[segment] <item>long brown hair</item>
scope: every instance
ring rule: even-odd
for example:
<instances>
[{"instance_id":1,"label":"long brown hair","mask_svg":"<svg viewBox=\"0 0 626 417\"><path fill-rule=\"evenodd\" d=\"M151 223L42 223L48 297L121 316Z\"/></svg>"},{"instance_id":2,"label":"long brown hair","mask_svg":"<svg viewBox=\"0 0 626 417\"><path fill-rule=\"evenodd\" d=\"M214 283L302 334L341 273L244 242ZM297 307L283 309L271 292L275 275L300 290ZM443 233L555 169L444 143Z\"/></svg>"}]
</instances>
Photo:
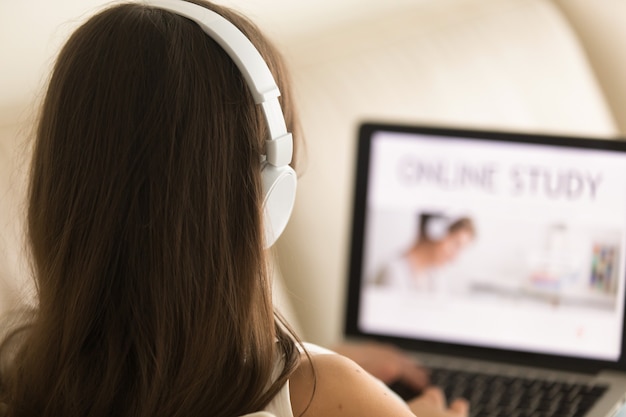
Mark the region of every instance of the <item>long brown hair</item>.
<instances>
[{"instance_id":1,"label":"long brown hair","mask_svg":"<svg viewBox=\"0 0 626 417\"><path fill-rule=\"evenodd\" d=\"M21 334L21 343L0 383L7 416L235 416L259 410L277 393L295 367L298 357L293 340L282 328L272 309L268 260L262 242L260 159L267 134L266 124L237 68L220 47L188 19L139 4L116 5L92 17L71 36L58 57L42 108L32 160L27 226L39 304L31 322ZM293 108L280 56L255 26L235 12L197 0L235 23L261 51L277 80L289 130L296 130ZM272 367L277 356L285 360L281 375L272 383Z\"/></svg>"}]
</instances>

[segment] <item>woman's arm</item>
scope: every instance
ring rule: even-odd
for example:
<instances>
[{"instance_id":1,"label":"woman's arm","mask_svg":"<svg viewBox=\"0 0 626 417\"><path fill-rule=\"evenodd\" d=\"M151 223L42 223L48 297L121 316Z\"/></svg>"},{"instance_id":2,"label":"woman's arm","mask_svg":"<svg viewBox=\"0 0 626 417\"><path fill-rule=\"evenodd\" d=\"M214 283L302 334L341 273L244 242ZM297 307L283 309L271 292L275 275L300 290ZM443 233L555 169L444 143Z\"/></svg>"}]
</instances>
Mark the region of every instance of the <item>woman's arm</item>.
<instances>
[{"instance_id":1,"label":"woman's arm","mask_svg":"<svg viewBox=\"0 0 626 417\"><path fill-rule=\"evenodd\" d=\"M318 417L375 417L385 416L410 417L416 415L423 417L463 417L467 415L467 404L463 401L456 401L447 409L441 391L437 389L428 389L423 396L406 404L380 381L370 375L353 361L340 355L324 354L321 355L311 355L311 361L303 354L299 367L290 379L290 393L294 416Z\"/></svg>"},{"instance_id":2,"label":"woman's arm","mask_svg":"<svg viewBox=\"0 0 626 417\"><path fill-rule=\"evenodd\" d=\"M390 344L375 342L346 342L333 346L332 350L337 353L347 357L354 361L366 371L375 377L388 385L399 382L416 392L420 392L428 385L429 381L428 372L421 365L418 361L402 350Z\"/></svg>"}]
</instances>

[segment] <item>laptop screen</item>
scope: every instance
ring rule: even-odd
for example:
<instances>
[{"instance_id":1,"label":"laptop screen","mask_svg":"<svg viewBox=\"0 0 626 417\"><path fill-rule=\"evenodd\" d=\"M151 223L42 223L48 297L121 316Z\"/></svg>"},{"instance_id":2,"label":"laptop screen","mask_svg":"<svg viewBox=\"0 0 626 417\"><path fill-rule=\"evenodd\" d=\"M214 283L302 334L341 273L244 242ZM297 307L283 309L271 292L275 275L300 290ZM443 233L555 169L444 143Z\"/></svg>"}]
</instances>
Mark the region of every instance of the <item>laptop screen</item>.
<instances>
[{"instance_id":1,"label":"laptop screen","mask_svg":"<svg viewBox=\"0 0 626 417\"><path fill-rule=\"evenodd\" d=\"M360 130L347 321L348 335L369 335L417 344L435 350L473 347L478 352L525 352L530 354L619 363L622 357L624 320L624 279L626 268L626 144L617 141L417 127L364 124Z\"/></svg>"}]
</instances>

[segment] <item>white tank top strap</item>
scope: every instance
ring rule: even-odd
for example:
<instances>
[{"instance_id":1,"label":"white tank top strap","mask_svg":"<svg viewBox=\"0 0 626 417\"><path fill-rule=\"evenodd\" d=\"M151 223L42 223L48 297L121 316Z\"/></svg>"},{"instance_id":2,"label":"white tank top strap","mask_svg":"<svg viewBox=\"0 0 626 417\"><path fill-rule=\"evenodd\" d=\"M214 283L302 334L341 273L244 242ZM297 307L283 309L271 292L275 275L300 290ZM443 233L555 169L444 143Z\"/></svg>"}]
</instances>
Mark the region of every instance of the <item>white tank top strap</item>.
<instances>
[{"instance_id":1,"label":"white tank top strap","mask_svg":"<svg viewBox=\"0 0 626 417\"><path fill-rule=\"evenodd\" d=\"M275 417L294 417L291 405L289 386L289 381L287 381L281 389L268 405L266 406L264 411ZM334 354L334 352L310 343L304 343L304 347L311 355L330 354ZM273 380L276 380L283 368L283 364L282 360L277 360L274 365L273 376ZM298 345L300 351L303 352L302 347Z\"/></svg>"},{"instance_id":2,"label":"white tank top strap","mask_svg":"<svg viewBox=\"0 0 626 417\"><path fill-rule=\"evenodd\" d=\"M264 412L268 413L271 417L293 417L293 413L291 403L289 389L289 381L287 381L281 389L268 405L265 408Z\"/></svg>"}]
</instances>

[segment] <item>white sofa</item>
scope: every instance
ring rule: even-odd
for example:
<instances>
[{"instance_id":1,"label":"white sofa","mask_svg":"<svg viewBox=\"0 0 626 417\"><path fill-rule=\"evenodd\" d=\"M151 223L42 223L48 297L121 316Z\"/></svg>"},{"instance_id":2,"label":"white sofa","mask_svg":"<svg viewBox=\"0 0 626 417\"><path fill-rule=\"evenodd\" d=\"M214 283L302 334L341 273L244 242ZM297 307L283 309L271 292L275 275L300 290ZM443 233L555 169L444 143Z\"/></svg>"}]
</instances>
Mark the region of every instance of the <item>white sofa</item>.
<instances>
[{"instance_id":1,"label":"white sofa","mask_svg":"<svg viewBox=\"0 0 626 417\"><path fill-rule=\"evenodd\" d=\"M278 259L293 311L305 337L314 342L328 345L340 340L342 333L352 201L352 185L355 157L356 129L360 121L368 119L527 131L608 137L615 138L626 135L626 3L619 0L559 0L436 0L407 3L402 11L330 30L314 38L286 45L299 98L307 148L295 212L285 234L278 243Z\"/></svg>"},{"instance_id":2,"label":"white sofa","mask_svg":"<svg viewBox=\"0 0 626 417\"><path fill-rule=\"evenodd\" d=\"M277 271L277 297L282 308L308 340L328 346L341 338L348 251L356 127L361 120L368 119L503 128L511 130L553 132L610 137L626 136L626 13L624 0L403 0L375 2L378 15L365 14L361 1L335 3L360 8L340 25L337 16L320 23L318 32L302 31L293 36L280 30L285 15L279 14L258 22L276 41L290 63L306 137L306 151L300 165L302 169L296 211L275 252L282 275ZM26 282L27 271L21 246L24 180L28 158L27 136L31 133L31 124L22 112L2 107L0 117L0 311L28 298L32 289ZM268 8L280 1L252 3L246 7Z\"/></svg>"}]
</instances>

